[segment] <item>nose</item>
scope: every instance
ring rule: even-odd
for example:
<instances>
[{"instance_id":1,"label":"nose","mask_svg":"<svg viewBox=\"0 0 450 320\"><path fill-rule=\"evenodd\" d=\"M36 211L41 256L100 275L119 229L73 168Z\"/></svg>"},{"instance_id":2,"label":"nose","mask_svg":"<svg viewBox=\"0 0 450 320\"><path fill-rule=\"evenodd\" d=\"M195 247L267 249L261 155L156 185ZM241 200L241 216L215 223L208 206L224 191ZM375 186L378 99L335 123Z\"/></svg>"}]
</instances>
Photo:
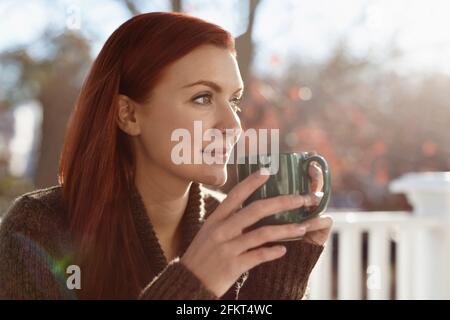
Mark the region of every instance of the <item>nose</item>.
<instances>
[{"instance_id":1,"label":"nose","mask_svg":"<svg viewBox=\"0 0 450 320\"><path fill-rule=\"evenodd\" d=\"M221 131L224 136L227 140L227 148L231 148L235 145L239 138L242 132L242 128L240 120L236 113L232 109L230 106L225 104L220 109L218 113L218 121L217 126ZM227 134L232 134L232 137L227 137ZM232 143L232 145L229 144Z\"/></svg>"}]
</instances>

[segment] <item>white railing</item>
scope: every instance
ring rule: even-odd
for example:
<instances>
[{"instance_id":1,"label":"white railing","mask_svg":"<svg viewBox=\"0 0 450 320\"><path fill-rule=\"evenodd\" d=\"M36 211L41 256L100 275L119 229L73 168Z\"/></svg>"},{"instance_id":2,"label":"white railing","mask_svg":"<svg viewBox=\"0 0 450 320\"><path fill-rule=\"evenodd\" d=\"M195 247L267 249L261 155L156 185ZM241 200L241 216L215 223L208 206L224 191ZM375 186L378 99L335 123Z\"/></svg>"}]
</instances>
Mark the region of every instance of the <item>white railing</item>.
<instances>
[{"instance_id":1,"label":"white railing","mask_svg":"<svg viewBox=\"0 0 450 320\"><path fill-rule=\"evenodd\" d=\"M450 299L450 244L449 240L450 226L450 172L445 173L418 173L405 175L391 184L391 192L405 192L414 208L412 212L337 212L330 209L327 213L334 218L333 236L328 242L323 253L311 275L308 299ZM395 254L391 254L391 243L395 249ZM363 252L367 253L364 259Z\"/></svg>"}]
</instances>

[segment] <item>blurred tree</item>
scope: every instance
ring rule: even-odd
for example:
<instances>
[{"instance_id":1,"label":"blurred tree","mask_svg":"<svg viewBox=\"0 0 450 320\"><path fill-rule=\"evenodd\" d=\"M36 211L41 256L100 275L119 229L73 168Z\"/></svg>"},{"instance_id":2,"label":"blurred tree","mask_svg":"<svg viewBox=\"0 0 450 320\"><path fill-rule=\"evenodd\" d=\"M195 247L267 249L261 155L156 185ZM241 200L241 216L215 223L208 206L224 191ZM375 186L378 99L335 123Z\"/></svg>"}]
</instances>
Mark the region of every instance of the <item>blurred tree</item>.
<instances>
[{"instance_id":1,"label":"blurred tree","mask_svg":"<svg viewBox=\"0 0 450 320\"><path fill-rule=\"evenodd\" d=\"M137 1L131 0L119 0L123 2L128 10L133 16L137 15L141 13L136 2Z\"/></svg>"},{"instance_id":2,"label":"blurred tree","mask_svg":"<svg viewBox=\"0 0 450 320\"><path fill-rule=\"evenodd\" d=\"M84 77L91 62L90 53L90 47L86 39L70 30L56 36L47 31L41 40L46 51L42 58L36 58L32 55L27 47L18 48L1 54L1 65L14 66L15 81L10 82L5 94L5 100L9 106L14 106L31 99L37 99L43 108L43 118L41 139L34 182L36 187L47 187L57 183L57 169L66 126Z\"/></svg>"},{"instance_id":3,"label":"blurred tree","mask_svg":"<svg viewBox=\"0 0 450 320\"><path fill-rule=\"evenodd\" d=\"M257 11L258 7L262 1L259 0L248 0L248 15L247 20L248 22L247 27L245 32L235 39L235 44L237 52L237 58L239 65L240 70L244 83L246 83L250 80L251 68L253 62L255 47L252 36L253 34L255 18ZM247 95L248 90L243 93Z\"/></svg>"},{"instance_id":4,"label":"blurred tree","mask_svg":"<svg viewBox=\"0 0 450 320\"><path fill-rule=\"evenodd\" d=\"M172 11L177 12L183 12L183 1L181 0L171 0L171 3Z\"/></svg>"},{"instance_id":5,"label":"blurred tree","mask_svg":"<svg viewBox=\"0 0 450 320\"><path fill-rule=\"evenodd\" d=\"M247 85L251 88L251 94L243 107L241 118L246 127L259 128L280 128L280 149L286 151L315 150L326 157L330 165L333 178L333 206L371 210L410 209L404 197L390 194L387 184L393 179L407 172L429 170L450 171L450 150L447 130L450 126L450 93L447 89L450 85L450 76L434 73L426 75L420 74L403 76L382 67L398 54L395 50L383 61L376 63L368 57L355 58L349 54L344 41L341 41L325 61L306 64L292 57L284 75L276 78L255 79Z\"/></svg>"}]
</instances>

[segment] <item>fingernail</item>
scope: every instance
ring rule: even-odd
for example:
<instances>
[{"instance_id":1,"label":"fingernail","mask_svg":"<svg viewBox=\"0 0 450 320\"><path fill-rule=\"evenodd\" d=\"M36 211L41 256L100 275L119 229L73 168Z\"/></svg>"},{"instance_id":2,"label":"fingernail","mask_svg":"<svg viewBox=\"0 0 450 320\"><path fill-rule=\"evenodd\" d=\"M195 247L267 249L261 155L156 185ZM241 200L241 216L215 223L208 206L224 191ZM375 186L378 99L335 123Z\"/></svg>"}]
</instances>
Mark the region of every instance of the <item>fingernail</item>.
<instances>
[{"instance_id":1,"label":"fingernail","mask_svg":"<svg viewBox=\"0 0 450 320\"><path fill-rule=\"evenodd\" d=\"M314 195L319 198L322 198L324 196L324 192L318 191L319 192L314 192Z\"/></svg>"},{"instance_id":2,"label":"fingernail","mask_svg":"<svg viewBox=\"0 0 450 320\"><path fill-rule=\"evenodd\" d=\"M305 226L301 225L303 226L297 226L297 231L301 234L305 233L306 231L306 230Z\"/></svg>"},{"instance_id":3,"label":"fingernail","mask_svg":"<svg viewBox=\"0 0 450 320\"><path fill-rule=\"evenodd\" d=\"M262 176L266 176L270 175L270 170L268 170L268 169L264 167L260 169L260 175Z\"/></svg>"},{"instance_id":4,"label":"fingernail","mask_svg":"<svg viewBox=\"0 0 450 320\"><path fill-rule=\"evenodd\" d=\"M323 192L317 192L315 193L314 194L314 199L313 197L314 205L319 205L323 197Z\"/></svg>"}]
</instances>

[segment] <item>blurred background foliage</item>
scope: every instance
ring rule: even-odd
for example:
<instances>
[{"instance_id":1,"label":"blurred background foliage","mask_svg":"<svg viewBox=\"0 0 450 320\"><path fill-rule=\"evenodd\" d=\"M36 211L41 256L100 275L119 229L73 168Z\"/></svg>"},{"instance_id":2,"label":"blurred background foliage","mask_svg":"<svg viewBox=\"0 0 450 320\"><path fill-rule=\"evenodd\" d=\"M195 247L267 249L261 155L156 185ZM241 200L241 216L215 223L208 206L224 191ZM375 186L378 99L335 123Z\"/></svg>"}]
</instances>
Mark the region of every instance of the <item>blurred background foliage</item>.
<instances>
[{"instance_id":1,"label":"blurred background foliage","mask_svg":"<svg viewBox=\"0 0 450 320\"><path fill-rule=\"evenodd\" d=\"M354 11L349 23L347 28L337 34L332 42L329 37L320 38L310 30L325 28L324 34L333 34L333 24L321 18L303 19L296 13L309 3L302 0L284 0L210 1L199 0L183 1L105 0L94 3L87 1L0 1L0 32L0 143L0 212L4 212L15 197L33 189L57 184L56 174L60 152L68 119L81 85L98 50L111 32L132 15L152 11L181 11L204 18L232 30L235 37L239 64L246 88L241 116L244 128L280 128L280 148L284 151L315 150L326 158L330 164L333 186L330 206L337 209L400 210L409 208L403 196L389 194L388 185L392 179L410 171L448 171L450 167L449 129L450 125L450 74L446 59L430 67L416 68L417 60L407 58L421 51L422 47L405 48L401 43L396 22L402 16L382 14L389 4L384 1L360 1L356 8L347 0L340 10ZM431 46L425 44L425 49L434 55L422 55L427 63L445 53L444 49L450 49L450 36L441 32L447 25L437 25L435 31L438 42ZM329 42L324 55L307 49L313 47L296 36L296 24L299 20L305 27L298 34L310 32L311 43ZM367 38L376 38L384 25L388 31L378 52L371 45L355 54L355 45ZM332 1L324 0L319 9L333 16ZM434 12L450 11L444 1L435 1ZM235 182L234 169L230 167L230 179L222 189L226 192ZM425 24L432 20L427 10L423 12ZM430 38L426 33L421 39ZM337 27L341 21L333 21ZM21 30L27 26L31 31ZM274 12L271 6L278 6Z\"/></svg>"}]
</instances>

